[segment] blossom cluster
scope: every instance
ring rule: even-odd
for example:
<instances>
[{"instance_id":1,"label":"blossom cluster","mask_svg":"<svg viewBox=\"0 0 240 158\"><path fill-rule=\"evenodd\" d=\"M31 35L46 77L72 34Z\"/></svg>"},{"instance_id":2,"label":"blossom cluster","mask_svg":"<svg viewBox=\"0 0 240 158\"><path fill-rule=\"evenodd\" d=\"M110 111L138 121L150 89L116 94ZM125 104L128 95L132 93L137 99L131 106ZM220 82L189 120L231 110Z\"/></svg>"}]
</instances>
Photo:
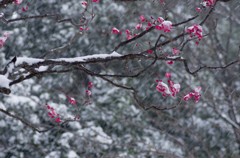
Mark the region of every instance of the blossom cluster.
<instances>
[{"instance_id":1,"label":"blossom cluster","mask_svg":"<svg viewBox=\"0 0 240 158\"><path fill-rule=\"evenodd\" d=\"M63 121L61 120L59 114L56 113L54 108L49 105L46 105L48 112L48 116L53 119L54 119L56 123L59 123Z\"/></svg>"},{"instance_id":2,"label":"blossom cluster","mask_svg":"<svg viewBox=\"0 0 240 158\"><path fill-rule=\"evenodd\" d=\"M216 2L216 0L204 0L200 3L201 5L201 7L198 7L197 6L196 11L200 13L201 11L202 13L202 9L205 9L207 7L212 7Z\"/></svg>"},{"instance_id":3,"label":"blossom cluster","mask_svg":"<svg viewBox=\"0 0 240 158\"><path fill-rule=\"evenodd\" d=\"M142 26L142 22L143 24L144 22L148 24L147 25L146 29L147 31L150 27L155 26L155 29L164 31L165 32L170 32L172 28L172 22L167 20L164 20L164 18L160 17L157 18L157 20L152 17L151 16L152 21L147 20L144 16L145 15L141 15L140 18L141 23L136 25L136 27L134 28L138 29Z\"/></svg>"},{"instance_id":4,"label":"blossom cluster","mask_svg":"<svg viewBox=\"0 0 240 158\"><path fill-rule=\"evenodd\" d=\"M87 96L91 96L92 94L91 90L93 86L93 83L92 82L88 82L87 88L86 91L85 90ZM76 105L77 103L77 102L73 97L67 96L66 96L68 100L68 102L72 105Z\"/></svg>"},{"instance_id":5,"label":"blossom cluster","mask_svg":"<svg viewBox=\"0 0 240 158\"><path fill-rule=\"evenodd\" d=\"M172 22L167 20L165 20L161 17L159 17L156 19L155 20L152 16L151 19L152 20L147 20L144 15L141 15L139 18L139 24L138 22L135 26L135 30L140 30L144 29L143 27L145 26L145 30L147 30L154 26L156 30L161 30L165 32L171 32L172 28ZM128 40L132 39L134 37L138 35L136 34L132 34L132 32L128 29L125 30L125 31L127 39ZM115 27L113 27L111 32L116 35L120 34L120 36L122 32L117 28Z\"/></svg>"},{"instance_id":6,"label":"blossom cluster","mask_svg":"<svg viewBox=\"0 0 240 158\"><path fill-rule=\"evenodd\" d=\"M201 94L200 95L201 87L198 87L194 89L194 91L189 93L183 97L184 101L187 101L192 98L194 99L195 103L199 102Z\"/></svg>"},{"instance_id":7,"label":"blossom cluster","mask_svg":"<svg viewBox=\"0 0 240 158\"><path fill-rule=\"evenodd\" d=\"M203 33L202 26L201 25L195 24L192 26L188 27L186 31L190 36L190 38L194 37L195 35L198 39L198 41L196 43L197 45L199 40L200 41L203 37L203 35L202 31Z\"/></svg>"},{"instance_id":8,"label":"blossom cluster","mask_svg":"<svg viewBox=\"0 0 240 158\"><path fill-rule=\"evenodd\" d=\"M91 90L93 86L93 83L92 82L88 82L88 86L86 87L88 87L86 91L86 95L88 96L91 96L92 94Z\"/></svg>"},{"instance_id":9,"label":"blossom cluster","mask_svg":"<svg viewBox=\"0 0 240 158\"><path fill-rule=\"evenodd\" d=\"M47 104L46 106L46 110L47 108L49 118L54 119L55 122L57 123L61 123L62 121L62 119L61 119L59 114L57 113L56 113L55 109L51 106ZM92 94L91 89L93 88L93 84L92 82L88 82L87 86L87 90L85 91L88 98L89 100L89 98ZM77 109L79 108L75 105L77 105L77 100L76 102L75 98L71 97L67 95L66 96L66 97L68 101L71 105L73 105L72 107L76 108ZM76 119L78 120L80 117L81 116L77 115L73 118Z\"/></svg>"},{"instance_id":10,"label":"blossom cluster","mask_svg":"<svg viewBox=\"0 0 240 158\"><path fill-rule=\"evenodd\" d=\"M157 81L158 85L157 83L156 90L161 93L162 93L162 94L164 97L169 96L175 97L176 95L180 90L180 84L175 84L171 79L171 75L170 73L166 73L165 77L168 78L168 85L166 84L161 80L158 81L157 79Z\"/></svg>"},{"instance_id":11,"label":"blossom cluster","mask_svg":"<svg viewBox=\"0 0 240 158\"><path fill-rule=\"evenodd\" d=\"M173 55L177 56L178 55L181 53L180 50L179 50L176 48L172 48L172 51Z\"/></svg>"},{"instance_id":12,"label":"blossom cluster","mask_svg":"<svg viewBox=\"0 0 240 158\"><path fill-rule=\"evenodd\" d=\"M161 30L165 32L170 32L172 28L172 22L170 21L165 20L161 17L160 16L157 20L158 24L154 27L158 30Z\"/></svg>"},{"instance_id":13,"label":"blossom cluster","mask_svg":"<svg viewBox=\"0 0 240 158\"><path fill-rule=\"evenodd\" d=\"M68 100L70 104L75 105L77 104L76 100L72 97L67 96Z\"/></svg>"},{"instance_id":14,"label":"blossom cluster","mask_svg":"<svg viewBox=\"0 0 240 158\"><path fill-rule=\"evenodd\" d=\"M171 73L166 72L165 76L168 80L167 79L167 84L165 83L161 80L156 80L157 83L156 90L162 94L162 96L167 97L169 96L176 97L176 96L180 91L181 86L180 85L179 83L174 83L171 79ZM201 87L197 87L191 92L190 92L183 97L184 102L185 101L189 101L188 100L192 99L196 102L195 103L199 102L201 96L200 91L201 91Z\"/></svg>"}]
</instances>

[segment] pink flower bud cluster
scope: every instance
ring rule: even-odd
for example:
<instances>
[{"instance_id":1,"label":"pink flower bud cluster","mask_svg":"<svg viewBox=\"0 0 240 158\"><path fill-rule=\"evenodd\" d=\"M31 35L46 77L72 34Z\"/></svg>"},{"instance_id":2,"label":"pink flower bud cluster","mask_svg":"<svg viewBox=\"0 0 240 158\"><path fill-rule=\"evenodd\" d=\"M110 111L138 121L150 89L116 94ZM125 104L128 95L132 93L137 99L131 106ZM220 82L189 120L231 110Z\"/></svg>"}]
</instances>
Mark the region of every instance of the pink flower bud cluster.
<instances>
[{"instance_id":1,"label":"pink flower bud cluster","mask_svg":"<svg viewBox=\"0 0 240 158\"><path fill-rule=\"evenodd\" d=\"M192 98L194 99L195 103L199 102L201 94L200 95L201 87L198 87L194 89L194 91L189 93L183 97L184 101L187 101Z\"/></svg>"},{"instance_id":2,"label":"pink flower bud cluster","mask_svg":"<svg viewBox=\"0 0 240 158\"><path fill-rule=\"evenodd\" d=\"M158 85L157 83L156 90L161 93L162 93L162 94L164 97L169 96L175 97L178 92L180 91L180 86L181 88L180 84L175 84L171 79L171 73L167 73L166 72L165 77L168 78L168 85L166 84L161 80L158 81L157 79L157 81Z\"/></svg>"},{"instance_id":3,"label":"pink flower bud cluster","mask_svg":"<svg viewBox=\"0 0 240 158\"><path fill-rule=\"evenodd\" d=\"M189 27L188 27L186 31L190 36L190 38L194 37L194 36L198 38L198 42L197 40L196 44L200 43L199 42L203 37L203 33L201 32L203 32L202 28L203 27L197 24L194 25Z\"/></svg>"},{"instance_id":4,"label":"pink flower bud cluster","mask_svg":"<svg viewBox=\"0 0 240 158\"><path fill-rule=\"evenodd\" d=\"M169 96L176 97L176 95L180 92L180 88L181 88L180 84L176 83L174 83L171 79L171 73L166 72L165 76L168 80L167 83L169 84L164 83L162 80L158 80L156 81L157 83L156 90L159 92L165 97ZM192 92L190 92L183 97L184 102L185 101L189 101L188 100L192 99L196 102L195 103L199 102L201 96L200 91L201 91L201 87L199 87L195 88Z\"/></svg>"},{"instance_id":5,"label":"pink flower bud cluster","mask_svg":"<svg viewBox=\"0 0 240 158\"><path fill-rule=\"evenodd\" d=\"M48 116L52 119L54 119L56 123L59 123L63 121L61 120L59 114L56 113L54 108L49 105L46 105L48 112Z\"/></svg>"},{"instance_id":6,"label":"pink flower bud cluster","mask_svg":"<svg viewBox=\"0 0 240 158\"><path fill-rule=\"evenodd\" d=\"M172 28L172 22L170 21L165 20L161 17L157 18L159 19L153 19L155 18L151 17L151 20L147 20L144 15L141 15L139 18L139 23L135 25L135 30L140 30L144 29L143 27L145 26L146 31L147 30L151 28L153 26L155 26L156 31L157 30L161 30L165 32L171 32ZM138 35L139 34L132 34L130 30L128 29L125 30L125 31L127 39L128 40L129 40ZM118 28L114 27L113 26L111 33L117 35L122 33Z\"/></svg>"}]
</instances>

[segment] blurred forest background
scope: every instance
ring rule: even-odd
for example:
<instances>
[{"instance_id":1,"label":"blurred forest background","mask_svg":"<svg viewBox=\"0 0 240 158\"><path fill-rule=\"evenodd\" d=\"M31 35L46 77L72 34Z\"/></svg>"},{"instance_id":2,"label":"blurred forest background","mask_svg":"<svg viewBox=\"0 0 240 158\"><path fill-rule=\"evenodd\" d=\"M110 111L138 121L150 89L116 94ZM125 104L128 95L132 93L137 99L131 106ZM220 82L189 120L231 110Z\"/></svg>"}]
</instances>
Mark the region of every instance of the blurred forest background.
<instances>
[{"instance_id":1,"label":"blurred forest background","mask_svg":"<svg viewBox=\"0 0 240 158\"><path fill-rule=\"evenodd\" d=\"M228 67L220 69L211 69L205 68L192 75L186 71L183 63L176 61L171 66L163 60L157 62L146 72L135 78L110 78L115 82L132 86L136 88L143 104L148 105L156 104L160 107L176 107L166 110L159 110L152 108L145 110L138 105L129 91L117 87L98 77L89 75L81 71L75 70L65 73L39 75L11 87L11 94L7 95L0 94L0 107L40 129L49 129L43 132L37 132L17 119L0 112L0 157L13 158L38 158L42 157L51 158L76 158L80 157L93 158L97 157L108 158L116 157L137 158L149 157L156 158L160 157L167 158L238 158L240 150L240 69L239 62ZM157 0L122 1L102 0L98 3L89 2L88 12L84 12L84 8L79 0L25 0L19 5L10 4L0 9L6 19L48 14L58 16L9 22L0 21L0 34L6 31L10 32L9 38L0 50L0 65L2 69L14 56L21 57L29 57L50 59L82 56L94 54L110 54L120 42L125 40L124 30L129 29L138 32L135 27L139 22L139 17L143 14L147 19L163 17L169 20L174 24L184 21L199 14L197 18L173 29L170 33L164 33L169 39L183 32L185 28L202 21L206 16L211 8L203 8L201 13L196 12L195 8L200 6L200 0L165 0L164 5ZM190 71L196 70L201 66L224 66L235 60L240 58L240 1L232 0L228 2L218 2L203 26L204 37L197 46L194 41L189 41L181 51L180 56L188 60ZM95 72L131 74L148 65L150 61L136 60L134 61L112 61L105 63L94 63L85 66ZM159 30L153 30L142 37L118 49L117 53L124 54L141 52L154 45L158 37ZM173 81L181 84L181 93L177 98L163 97L156 89L156 80L163 79L166 72L171 72ZM202 86L201 99L197 104L192 101L178 103L179 99L197 86ZM46 104L54 107L64 121L79 116L79 120L58 124L47 116ZM171 53L172 48L182 49L182 38L164 46L156 53ZM78 24L89 22L83 28L90 28L81 35ZM75 98L77 102L77 108L70 104L66 95ZM111 33L113 26L123 31L123 35L116 35ZM89 81L93 83L90 97L85 94ZM28 6L27 11L22 11L22 7ZM61 20L71 18L72 22ZM65 46L63 50L58 48Z\"/></svg>"}]
</instances>

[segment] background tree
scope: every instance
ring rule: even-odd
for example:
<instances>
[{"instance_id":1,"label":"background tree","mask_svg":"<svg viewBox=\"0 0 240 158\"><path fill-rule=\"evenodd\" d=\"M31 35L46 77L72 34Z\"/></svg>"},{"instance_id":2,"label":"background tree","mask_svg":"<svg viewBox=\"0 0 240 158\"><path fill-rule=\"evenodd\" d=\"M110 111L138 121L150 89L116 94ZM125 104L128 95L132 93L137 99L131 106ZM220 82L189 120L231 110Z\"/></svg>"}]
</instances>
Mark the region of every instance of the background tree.
<instances>
[{"instance_id":1,"label":"background tree","mask_svg":"<svg viewBox=\"0 0 240 158\"><path fill-rule=\"evenodd\" d=\"M239 116L239 96L240 92L239 71L239 2L232 0L226 3L219 1L208 0L198 1L153 1L112 1L108 0L100 1L52 0L48 1L26 0L22 1L2 0L0 4L1 35L0 42L0 62L2 69L0 77L0 109L1 113L0 130L0 157L151 157L238 157L240 149Z\"/></svg>"}]
</instances>

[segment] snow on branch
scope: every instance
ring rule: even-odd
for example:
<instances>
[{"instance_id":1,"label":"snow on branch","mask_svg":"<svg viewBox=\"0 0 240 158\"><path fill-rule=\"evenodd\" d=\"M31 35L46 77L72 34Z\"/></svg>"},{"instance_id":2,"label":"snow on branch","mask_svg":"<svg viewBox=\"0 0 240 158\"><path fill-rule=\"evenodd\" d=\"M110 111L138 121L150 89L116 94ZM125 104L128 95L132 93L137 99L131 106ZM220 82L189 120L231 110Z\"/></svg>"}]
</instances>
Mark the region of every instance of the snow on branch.
<instances>
[{"instance_id":1,"label":"snow on branch","mask_svg":"<svg viewBox=\"0 0 240 158\"><path fill-rule=\"evenodd\" d=\"M9 80L6 76L2 75L0 75L0 93L9 94L11 92L9 88L9 83L10 85L11 80Z\"/></svg>"},{"instance_id":2,"label":"snow on branch","mask_svg":"<svg viewBox=\"0 0 240 158\"><path fill-rule=\"evenodd\" d=\"M68 58L48 59L43 59L24 57L15 57L6 65L5 69L1 72L0 73L0 93L8 94L12 91L10 91L10 86L14 84L18 83L26 79L36 76L37 74L50 73L55 73L66 72L70 70L62 70L58 71L54 70L49 70L47 66L44 65L53 65L51 66L60 65L67 65L72 64L74 65L75 63L79 64L87 62L92 61L106 60L118 57L119 57L123 56L114 51L110 54L101 54L89 55L80 57ZM21 73L16 76L15 72L19 70L19 68L22 68L26 70L22 73ZM25 73L25 75L21 74Z\"/></svg>"},{"instance_id":3,"label":"snow on branch","mask_svg":"<svg viewBox=\"0 0 240 158\"><path fill-rule=\"evenodd\" d=\"M0 75L0 79L1 83L0 81L0 87L9 88L9 85L10 81L6 76L2 75Z\"/></svg>"},{"instance_id":4,"label":"snow on branch","mask_svg":"<svg viewBox=\"0 0 240 158\"><path fill-rule=\"evenodd\" d=\"M239 63L239 60L234 61L224 66L217 66L213 67L207 66L201 67L194 71L190 71L187 60L180 56L168 56L162 55L158 56L154 56L142 53L138 54L131 54L121 55L114 51L110 54L98 54L90 55L79 57L68 58L48 59L44 59L24 57L14 57L6 66L4 70L1 74L0 83L0 93L8 94L11 92L9 86L16 84L33 77L46 74L59 73L64 73L69 72L73 70L75 66L78 66L79 70L83 71L89 75L98 76L104 77L105 81L107 76L116 77L136 77L145 71L149 67L147 67L133 75L121 75L117 74L105 75L97 74L88 70L84 68L82 64L100 63L105 62L109 62L115 60L134 60L139 59L148 61L152 60L157 61L178 61L183 63L187 72L193 75L202 69L223 69L235 64ZM62 66L60 70L55 66ZM122 86L121 88L127 88ZM131 89L130 87L126 89Z\"/></svg>"},{"instance_id":5,"label":"snow on branch","mask_svg":"<svg viewBox=\"0 0 240 158\"><path fill-rule=\"evenodd\" d=\"M115 57L120 57L121 55L114 51L113 53L109 54L97 54L84 56L80 57L68 58L49 59L47 60L35 58L22 57L18 57L16 62L15 65L18 66L19 66L23 64L31 65L40 63L45 61L62 62L67 63L84 62L90 61L98 59L105 59Z\"/></svg>"}]
</instances>

